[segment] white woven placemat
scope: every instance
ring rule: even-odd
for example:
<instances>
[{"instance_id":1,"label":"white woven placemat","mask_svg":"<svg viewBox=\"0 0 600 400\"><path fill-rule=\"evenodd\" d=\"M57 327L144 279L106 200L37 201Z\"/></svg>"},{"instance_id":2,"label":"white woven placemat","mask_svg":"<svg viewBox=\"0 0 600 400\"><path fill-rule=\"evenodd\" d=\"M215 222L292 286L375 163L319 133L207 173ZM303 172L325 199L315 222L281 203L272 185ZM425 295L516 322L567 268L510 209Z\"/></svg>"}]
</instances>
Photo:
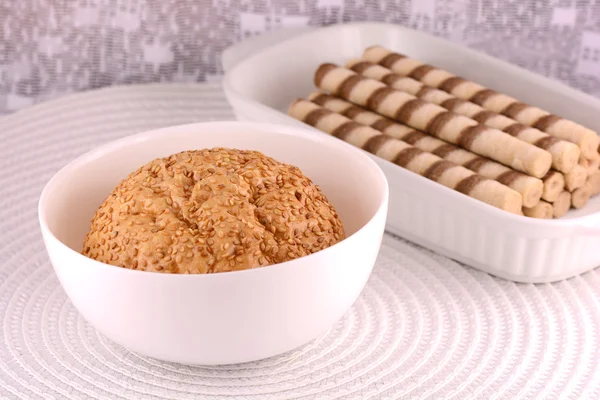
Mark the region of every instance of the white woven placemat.
<instances>
[{"instance_id":1,"label":"white woven placemat","mask_svg":"<svg viewBox=\"0 0 600 400\"><path fill-rule=\"evenodd\" d=\"M375 399L402 398L437 399L600 398L600 273L595 271L555 285L516 285L463 266L387 235L373 275L357 303L325 336L289 354L250 364L214 368L192 367L166 363L138 356L102 337L79 316L62 290L48 260L38 228L36 206L43 184L64 164L98 144L137 132L157 127L213 119L233 119L233 115L218 85L147 85L106 89L67 97L0 118L0 310L3 319L0 334L0 398L200 399Z\"/></svg>"}]
</instances>

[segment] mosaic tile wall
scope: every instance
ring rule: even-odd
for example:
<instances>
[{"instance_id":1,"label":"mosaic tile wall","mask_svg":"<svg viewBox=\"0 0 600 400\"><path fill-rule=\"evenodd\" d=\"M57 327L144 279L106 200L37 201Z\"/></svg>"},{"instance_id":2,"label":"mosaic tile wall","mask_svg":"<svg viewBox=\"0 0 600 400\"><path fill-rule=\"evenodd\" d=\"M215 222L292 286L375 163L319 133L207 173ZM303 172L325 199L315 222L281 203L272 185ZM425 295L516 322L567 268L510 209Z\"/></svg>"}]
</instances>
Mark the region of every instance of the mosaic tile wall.
<instances>
[{"instance_id":1,"label":"mosaic tile wall","mask_svg":"<svg viewBox=\"0 0 600 400\"><path fill-rule=\"evenodd\" d=\"M6 113L66 93L117 84L152 82L194 82L218 79L222 71L219 60L220 52L229 45L249 36L289 26L318 26L351 21L383 21L397 23L435 34L480 50L564 82L593 95L600 96L600 0L303 0L170 0L0 0L0 113Z\"/></svg>"}]
</instances>

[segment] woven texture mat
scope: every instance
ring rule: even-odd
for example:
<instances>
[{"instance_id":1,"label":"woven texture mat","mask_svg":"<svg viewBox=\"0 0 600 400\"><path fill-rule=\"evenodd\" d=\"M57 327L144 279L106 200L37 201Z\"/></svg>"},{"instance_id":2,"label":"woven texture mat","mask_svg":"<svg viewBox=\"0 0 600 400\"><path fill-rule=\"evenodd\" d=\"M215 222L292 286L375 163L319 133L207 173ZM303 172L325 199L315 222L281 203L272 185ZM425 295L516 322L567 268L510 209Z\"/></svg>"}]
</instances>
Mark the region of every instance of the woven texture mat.
<instances>
[{"instance_id":1,"label":"woven texture mat","mask_svg":"<svg viewBox=\"0 0 600 400\"><path fill-rule=\"evenodd\" d=\"M145 85L107 89L75 95L36 106L0 119L0 311L0 398L34 399L157 399L389 399L393 398L420 399L532 399L600 398L600 273L595 271L554 285L527 285L511 283L463 266L391 236L386 236L374 273L361 296L348 313L325 336L288 354L249 364L207 368L168 364L134 354L98 334L74 309L59 284L46 255L38 227L36 206L43 185L58 169L77 156L102 143L136 132L163 126L207 120L232 119L233 115L218 85Z\"/></svg>"}]
</instances>

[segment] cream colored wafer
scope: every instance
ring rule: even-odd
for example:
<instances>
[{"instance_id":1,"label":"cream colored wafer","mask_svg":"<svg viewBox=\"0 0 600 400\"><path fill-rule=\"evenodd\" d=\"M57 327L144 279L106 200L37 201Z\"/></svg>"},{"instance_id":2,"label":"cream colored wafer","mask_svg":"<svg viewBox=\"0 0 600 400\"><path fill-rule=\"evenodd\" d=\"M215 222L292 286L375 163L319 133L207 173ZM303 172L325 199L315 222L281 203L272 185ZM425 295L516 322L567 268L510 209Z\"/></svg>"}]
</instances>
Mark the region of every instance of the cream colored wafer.
<instances>
[{"instance_id":1,"label":"cream colored wafer","mask_svg":"<svg viewBox=\"0 0 600 400\"><path fill-rule=\"evenodd\" d=\"M565 185L565 180L564 175L556 171L550 170L542 179L544 187L543 188L542 199L551 202L555 201L564 189Z\"/></svg>"},{"instance_id":2,"label":"cream colored wafer","mask_svg":"<svg viewBox=\"0 0 600 400\"><path fill-rule=\"evenodd\" d=\"M363 125L368 125L390 136L403 141L420 149L437 155L443 159L465 167L487 178L496 180L522 194L524 207L532 207L540 201L544 185L541 180L509 168L503 165L480 156L400 123L395 122L385 117L362 108L342 99L324 93L314 92L307 99L330 110L341 114ZM564 182L559 189L564 186Z\"/></svg>"},{"instance_id":3,"label":"cream colored wafer","mask_svg":"<svg viewBox=\"0 0 600 400\"><path fill-rule=\"evenodd\" d=\"M582 156L581 156L578 162L578 164L585 168L587 172L591 162L586 158Z\"/></svg>"},{"instance_id":4,"label":"cream colored wafer","mask_svg":"<svg viewBox=\"0 0 600 400\"><path fill-rule=\"evenodd\" d=\"M571 206L571 200L572 196L570 192L566 191L562 191L559 195L556 200L552 203L553 207L553 216L555 219L563 216L567 213Z\"/></svg>"},{"instance_id":5,"label":"cream colored wafer","mask_svg":"<svg viewBox=\"0 0 600 400\"><path fill-rule=\"evenodd\" d=\"M581 164L585 167L588 174L588 175L596 171L600 168L600 154L596 153L592 156L592 157L581 160L580 164Z\"/></svg>"},{"instance_id":6,"label":"cream colored wafer","mask_svg":"<svg viewBox=\"0 0 600 400\"><path fill-rule=\"evenodd\" d=\"M590 187L592 197L597 195L600 194L600 170L597 170L590 174L589 175L587 181Z\"/></svg>"},{"instance_id":7,"label":"cream colored wafer","mask_svg":"<svg viewBox=\"0 0 600 400\"><path fill-rule=\"evenodd\" d=\"M360 76L353 71L330 64L322 64L315 73L315 85L319 88L374 111L418 129L423 130L439 138L485 157L492 159L517 170L539 178L543 177L548 172L553 158L548 152L518 139L502 131L484 126L469 118L448 111L437 105L425 102L407 93L393 89L376 80Z\"/></svg>"},{"instance_id":8,"label":"cream colored wafer","mask_svg":"<svg viewBox=\"0 0 600 400\"><path fill-rule=\"evenodd\" d=\"M589 161L588 168L586 168L586 173L587 171L588 176L593 173L600 169L600 158L596 160L587 160Z\"/></svg>"},{"instance_id":9,"label":"cream colored wafer","mask_svg":"<svg viewBox=\"0 0 600 400\"><path fill-rule=\"evenodd\" d=\"M484 125L501 130L523 141L548 151L552 156L552 168L561 172L569 172L577 163L580 157L580 148L573 143L556 138L535 128L525 125L503 115L486 109L474 103L459 98L444 91L426 85L412 78L397 74L378 64L358 59L354 59L347 62L346 67L363 76L378 80L393 88L406 92L422 100L439 105L448 110L460 115L466 116Z\"/></svg>"},{"instance_id":10,"label":"cream colored wafer","mask_svg":"<svg viewBox=\"0 0 600 400\"><path fill-rule=\"evenodd\" d=\"M525 216L533 218L544 219L553 219L553 206L549 203L542 200L532 207L523 207L523 212Z\"/></svg>"},{"instance_id":11,"label":"cream colored wafer","mask_svg":"<svg viewBox=\"0 0 600 400\"><path fill-rule=\"evenodd\" d=\"M580 155L578 163L580 165L590 172L592 172L600 167L600 154L595 154L591 157L585 157L582 155Z\"/></svg>"},{"instance_id":12,"label":"cream colored wafer","mask_svg":"<svg viewBox=\"0 0 600 400\"><path fill-rule=\"evenodd\" d=\"M600 140L594 131L572 121L559 117L539 108L521 102L511 97L471 81L466 80L451 73L379 46L372 46L365 50L362 57L365 60L380 64L396 73L413 78L430 86L441 89L458 97L480 105L489 110L503 114L526 125L532 126L558 138L572 142L578 145L585 156L590 157L597 150Z\"/></svg>"},{"instance_id":13,"label":"cream colored wafer","mask_svg":"<svg viewBox=\"0 0 600 400\"><path fill-rule=\"evenodd\" d=\"M564 174L565 182L565 189L571 192L583 186L587 179L587 169L580 165L576 165L570 173Z\"/></svg>"},{"instance_id":14,"label":"cream colored wafer","mask_svg":"<svg viewBox=\"0 0 600 400\"><path fill-rule=\"evenodd\" d=\"M587 181L584 185L577 189L572 192L571 203L572 207L579 209L585 206L589 200L591 196L592 192L592 188Z\"/></svg>"},{"instance_id":15,"label":"cream colored wafer","mask_svg":"<svg viewBox=\"0 0 600 400\"><path fill-rule=\"evenodd\" d=\"M487 179L463 167L444 160L435 155L421 150L402 141L393 138L365 125L352 121L346 117L308 101L299 99L293 102L288 111L291 116L312 126L373 154L447 187L506 211L517 214L522 214L522 199L519 193L496 181Z\"/></svg>"}]
</instances>

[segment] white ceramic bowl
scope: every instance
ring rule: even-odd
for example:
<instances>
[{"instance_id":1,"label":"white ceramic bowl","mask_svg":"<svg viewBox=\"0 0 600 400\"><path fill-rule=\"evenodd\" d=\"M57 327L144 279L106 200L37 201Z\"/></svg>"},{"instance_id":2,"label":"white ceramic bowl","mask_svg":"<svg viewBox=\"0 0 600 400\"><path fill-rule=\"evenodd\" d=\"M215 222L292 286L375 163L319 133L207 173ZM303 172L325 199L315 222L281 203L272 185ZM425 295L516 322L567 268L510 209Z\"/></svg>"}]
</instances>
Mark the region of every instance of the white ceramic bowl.
<instances>
[{"instance_id":1,"label":"white ceramic bowl","mask_svg":"<svg viewBox=\"0 0 600 400\"><path fill-rule=\"evenodd\" d=\"M56 273L66 293L84 318L107 337L135 352L166 361L205 365L239 363L270 357L295 348L323 334L348 310L363 288L370 274L380 247L386 219L388 202L388 186L384 175L377 165L361 151L339 140L298 128L258 123L228 122L211 122L171 127L131 136L103 146L80 157L59 171L44 188L39 205L39 218L45 244ZM253 270L205 275L172 275L124 269L92 260L79 253L93 213L115 186L132 171L153 159L186 150L208 148L217 146L257 150L280 161L296 165L319 186L337 210L345 226L347 238L330 248L292 261Z\"/></svg>"}]
</instances>

